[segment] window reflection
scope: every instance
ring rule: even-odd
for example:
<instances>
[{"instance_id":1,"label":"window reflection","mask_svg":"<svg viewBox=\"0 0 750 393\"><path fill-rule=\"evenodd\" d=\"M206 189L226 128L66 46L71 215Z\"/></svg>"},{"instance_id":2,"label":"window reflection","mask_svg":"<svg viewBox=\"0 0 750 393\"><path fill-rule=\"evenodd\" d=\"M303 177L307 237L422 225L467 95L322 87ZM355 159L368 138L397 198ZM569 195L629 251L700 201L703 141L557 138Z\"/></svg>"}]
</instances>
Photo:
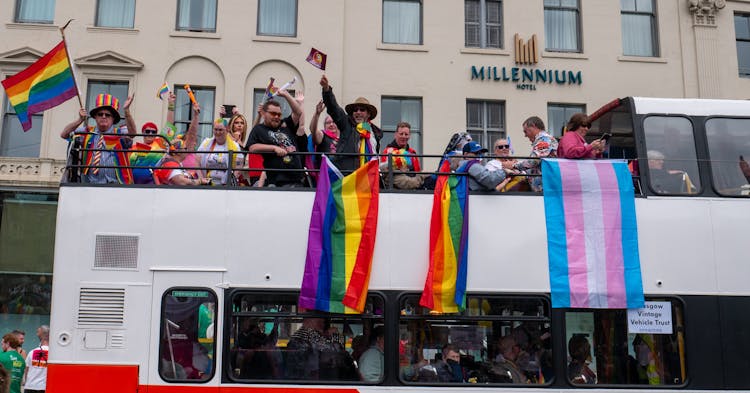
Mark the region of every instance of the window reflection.
<instances>
[{"instance_id":1,"label":"window reflection","mask_svg":"<svg viewBox=\"0 0 750 393\"><path fill-rule=\"evenodd\" d=\"M750 129L750 119L713 118L706 121L706 130L710 160L713 186L719 194L729 196L750 196L750 140L748 136Z\"/></svg>"}]
</instances>

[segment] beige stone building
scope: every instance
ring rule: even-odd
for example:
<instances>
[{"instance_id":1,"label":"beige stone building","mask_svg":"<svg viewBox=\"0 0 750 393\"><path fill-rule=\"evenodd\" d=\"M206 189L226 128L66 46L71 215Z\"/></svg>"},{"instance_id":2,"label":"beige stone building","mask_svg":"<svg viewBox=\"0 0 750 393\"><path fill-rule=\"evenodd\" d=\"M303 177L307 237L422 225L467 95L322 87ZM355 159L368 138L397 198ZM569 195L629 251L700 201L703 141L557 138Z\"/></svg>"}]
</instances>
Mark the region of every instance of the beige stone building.
<instances>
[{"instance_id":1,"label":"beige stone building","mask_svg":"<svg viewBox=\"0 0 750 393\"><path fill-rule=\"evenodd\" d=\"M167 104L156 97L157 89L166 81L178 94L177 123L182 129L190 120L189 106L182 85L190 83L202 105L202 134L207 135L219 105L232 104L251 115L271 76L280 84L298 78L292 89L304 92L308 113L319 99L321 71L305 61L312 47L328 54L326 73L342 106L363 95L380 109L375 123L392 132L400 119L413 124L412 146L422 153L440 154L453 132L467 129L486 147L498 136L509 135L518 155L529 152L520 123L530 115L540 116L556 136L571 113L594 110L613 99L624 96L750 98L750 0L230 0L12 0L0 2L0 80L17 73L55 46L62 39L58 27L73 19L65 31L82 101L87 107L97 93L109 92L123 100L129 94L135 94L133 110L139 126L148 121L164 124ZM51 274L56 191L65 163L67 142L59 137L60 130L76 116L79 103L74 99L34 117L32 130L24 133L2 90L0 134L0 287L9 285L36 293L48 291ZM49 304L23 305L19 301L0 296L0 308L11 312L5 329L25 326L28 332L49 317ZM12 318L20 314L35 315L38 319Z\"/></svg>"}]
</instances>

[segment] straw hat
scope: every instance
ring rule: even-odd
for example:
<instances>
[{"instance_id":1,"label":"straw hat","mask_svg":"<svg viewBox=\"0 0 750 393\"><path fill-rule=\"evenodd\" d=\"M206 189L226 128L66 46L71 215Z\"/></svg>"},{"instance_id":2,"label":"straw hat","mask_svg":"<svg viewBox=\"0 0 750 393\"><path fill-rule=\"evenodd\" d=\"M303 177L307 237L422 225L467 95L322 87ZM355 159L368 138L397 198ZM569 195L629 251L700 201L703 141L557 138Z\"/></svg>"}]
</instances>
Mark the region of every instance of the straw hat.
<instances>
[{"instance_id":1,"label":"straw hat","mask_svg":"<svg viewBox=\"0 0 750 393\"><path fill-rule=\"evenodd\" d=\"M355 108L359 106L366 107L370 115L369 120L373 120L377 115L378 112L375 106L371 105L368 100L363 97L358 97L353 103L346 105L345 110L350 117L353 113Z\"/></svg>"}]
</instances>

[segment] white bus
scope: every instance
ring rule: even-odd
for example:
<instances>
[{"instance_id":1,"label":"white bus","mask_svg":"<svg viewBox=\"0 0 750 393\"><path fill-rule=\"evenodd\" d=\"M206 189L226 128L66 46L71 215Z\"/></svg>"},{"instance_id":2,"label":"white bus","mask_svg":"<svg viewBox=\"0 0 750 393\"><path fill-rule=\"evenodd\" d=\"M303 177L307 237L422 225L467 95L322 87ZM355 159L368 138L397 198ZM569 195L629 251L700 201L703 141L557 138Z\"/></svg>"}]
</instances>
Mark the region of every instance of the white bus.
<instances>
[{"instance_id":1,"label":"white bus","mask_svg":"<svg viewBox=\"0 0 750 393\"><path fill-rule=\"evenodd\" d=\"M750 188L739 161L750 156L750 101L627 98L616 100L594 113L590 139L610 132L609 156L633 162L643 288L654 318L667 327L650 333L633 333L627 310L551 309L543 197L536 193L471 194L467 309L457 314L433 314L418 305L427 270L432 192L381 190L379 220L367 307L362 315L316 313L298 309L297 302L304 266L314 189L257 189L233 187L110 186L64 183L60 189L55 249L48 392L106 392L401 391L558 391L582 388L663 391L750 390L750 262ZM382 375L372 381L362 380L360 358L378 325L384 330ZM300 345L300 329L320 323L324 345ZM671 189L656 179L656 163L649 164L649 154L677 179ZM572 372L576 362L588 370L582 377Z\"/></svg>"}]
</instances>

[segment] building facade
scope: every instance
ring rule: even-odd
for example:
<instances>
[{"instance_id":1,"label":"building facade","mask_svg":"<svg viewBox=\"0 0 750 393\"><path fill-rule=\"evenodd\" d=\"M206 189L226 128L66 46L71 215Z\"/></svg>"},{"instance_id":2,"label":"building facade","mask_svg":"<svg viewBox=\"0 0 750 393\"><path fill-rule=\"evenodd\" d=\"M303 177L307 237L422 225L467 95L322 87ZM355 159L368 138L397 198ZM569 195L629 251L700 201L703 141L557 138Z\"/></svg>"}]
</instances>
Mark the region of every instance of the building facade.
<instances>
[{"instance_id":1,"label":"building facade","mask_svg":"<svg viewBox=\"0 0 750 393\"><path fill-rule=\"evenodd\" d=\"M139 126L148 121L163 124L168 106L155 95L164 81L178 94L176 124L183 129L190 121L190 105L182 87L190 84L203 108L200 119L202 135L208 136L220 104L235 104L244 114L253 114L271 76L280 85L296 77L292 90L304 92L306 112L310 113L320 98L319 80L323 72L305 61L312 47L328 54L326 74L342 107L362 95L380 110L375 122L389 134L402 119L413 125L411 145L423 154L440 154L454 131L468 130L486 147L500 136L510 136L517 155L527 154L529 145L521 131L521 122L532 114L541 117L557 137L571 113L593 111L617 97L632 96L750 99L750 0L463 0L175 0L159 1L113 0L13 0L0 3L0 80L14 74L38 59L62 39L58 28L74 18L65 30L70 55L75 67L81 102L88 108L98 93L112 93L123 101L130 93L135 95L132 111ZM54 230L34 231L37 226L53 227L57 186L64 168L67 143L58 136L63 126L76 118L79 101L74 99L32 118L33 128L24 134L3 90L0 94L0 190L2 194L0 238L0 279L1 328L28 324L20 315L45 315L44 299L25 300L17 295L50 284ZM43 253L35 244L50 246ZM33 318L26 328L40 321Z\"/></svg>"}]
</instances>

